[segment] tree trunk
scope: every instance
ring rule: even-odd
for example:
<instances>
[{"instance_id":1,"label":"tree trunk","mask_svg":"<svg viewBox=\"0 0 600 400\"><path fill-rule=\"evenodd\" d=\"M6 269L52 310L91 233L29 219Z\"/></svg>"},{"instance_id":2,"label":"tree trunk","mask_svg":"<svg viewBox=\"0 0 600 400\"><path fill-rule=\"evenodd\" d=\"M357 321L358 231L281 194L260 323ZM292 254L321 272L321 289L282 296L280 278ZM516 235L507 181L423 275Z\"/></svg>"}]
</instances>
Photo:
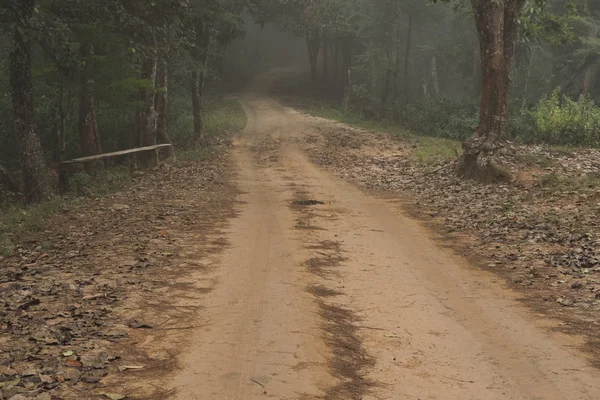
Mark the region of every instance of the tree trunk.
<instances>
[{"instance_id":1,"label":"tree trunk","mask_svg":"<svg viewBox=\"0 0 600 400\"><path fill-rule=\"evenodd\" d=\"M192 103L194 120L195 144L200 145L205 138L203 114L203 90L206 78L208 68L208 64L212 41L208 28L204 24L200 22L197 27L197 40L195 53L197 65L192 72Z\"/></svg>"},{"instance_id":2,"label":"tree trunk","mask_svg":"<svg viewBox=\"0 0 600 400\"><path fill-rule=\"evenodd\" d=\"M380 93L380 105L379 114L381 118L385 117L385 113L390 90L390 82L392 81L393 71L393 67L390 62L390 64L386 70ZM390 58L389 51L388 53L388 59Z\"/></svg>"},{"instance_id":3,"label":"tree trunk","mask_svg":"<svg viewBox=\"0 0 600 400\"><path fill-rule=\"evenodd\" d=\"M325 41L323 45L323 54L322 58L323 74L324 77L327 81L329 74L328 62L329 56L329 46L328 42Z\"/></svg>"},{"instance_id":4,"label":"tree trunk","mask_svg":"<svg viewBox=\"0 0 600 400\"><path fill-rule=\"evenodd\" d=\"M50 194L50 188L45 161L41 146L40 140L36 132L34 117L33 88L32 79L32 60L31 49L32 45L30 20L33 14L36 0L19 0L13 2L12 6L15 13L16 25L13 31L13 47L9 56L9 68L13 110L15 125L15 132L19 146L20 160L24 182L25 198L26 202L37 202L48 198Z\"/></svg>"},{"instance_id":5,"label":"tree trunk","mask_svg":"<svg viewBox=\"0 0 600 400\"><path fill-rule=\"evenodd\" d=\"M521 111L524 111L527 107L527 98L529 85L531 77L532 69L533 69L534 53L532 48L528 65L527 73L524 85L522 98Z\"/></svg>"},{"instance_id":6,"label":"tree trunk","mask_svg":"<svg viewBox=\"0 0 600 400\"><path fill-rule=\"evenodd\" d=\"M585 72L583 82L580 98L588 96L592 88L596 78L600 64L596 60L590 65L588 66ZM594 24L590 24L588 31L588 36L591 40L595 40L598 36L598 27ZM585 2L583 12L588 16L591 14L589 8L588 2Z\"/></svg>"},{"instance_id":7,"label":"tree trunk","mask_svg":"<svg viewBox=\"0 0 600 400\"><path fill-rule=\"evenodd\" d=\"M169 48L168 33L164 33L164 36L159 46L156 79L155 85L157 89L155 97L155 109L157 113L157 141L161 144L170 144L172 143L168 133L168 89L169 77L168 64ZM166 157L174 161L175 153L172 146L165 149ZM168 27L165 27L165 32L169 32Z\"/></svg>"},{"instance_id":8,"label":"tree trunk","mask_svg":"<svg viewBox=\"0 0 600 400\"><path fill-rule=\"evenodd\" d=\"M410 88L409 79L410 73L409 69L410 63L410 56L412 41L413 21L413 17L409 14L408 28L406 46L405 50L404 71L404 82L403 105L403 109L406 109L409 101L409 96Z\"/></svg>"},{"instance_id":9,"label":"tree trunk","mask_svg":"<svg viewBox=\"0 0 600 400\"><path fill-rule=\"evenodd\" d=\"M197 68L192 72L192 102L193 110L194 124L195 140L197 146L204 140L204 123L202 113L202 88L204 79L201 77L205 74Z\"/></svg>"},{"instance_id":10,"label":"tree trunk","mask_svg":"<svg viewBox=\"0 0 600 400\"><path fill-rule=\"evenodd\" d=\"M345 93L344 98L344 109L346 112L350 111L351 104L352 100L352 94L353 90L352 83L352 69L348 67L347 74L347 80Z\"/></svg>"},{"instance_id":11,"label":"tree trunk","mask_svg":"<svg viewBox=\"0 0 600 400\"><path fill-rule=\"evenodd\" d=\"M580 98L584 98L588 96L592 88L596 78L600 65L600 64L596 62L587 68L584 77L581 95L580 94Z\"/></svg>"},{"instance_id":12,"label":"tree trunk","mask_svg":"<svg viewBox=\"0 0 600 400\"><path fill-rule=\"evenodd\" d=\"M480 109L480 122L473 137L463 143L464 152L459 164L458 171L459 176L468 179L473 179L486 183L511 180L512 176L509 172L499 167L494 156L503 147L503 143L508 139L508 98L510 86L510 77L515 57L518 23L518 17L521 11L525 0L479 0L473 3L473 8L479 39L481 52L482 90Z\"/></svg>"},{"instance_id":13,"label":"tree trunk","mask_svg":"<svg viewBox=\"0 0 600 400\"><path fill-rule=\"evenodd\" d=\"M94 52L94 48L91 42L87 42L82 45L81 52L82 58L85 60L82 75L79 116L79 135L81 152L84 157L97 155L102 153L95 108L94 85L93 71L92 71ZM102 167L102 161L89 162L84 165L86 171L91 172L96 169Z\"/></svg>"},{"instance_id":14,"label":"tree trunk","mask_svg":"<svg viewBox=\"0 0 600 400\"><path fill-rule=\"evenodd\" d=\"M472 91L474 96L479 97L481 93L481 53L480 48L481 47L477 46L473 54L473 63L472 68L473 66L472 75Z\"/></svg>"},{"instance_id":15,"label":"tree trunk","mask_svg":"<svg viewBox=\"0 0 600 400\"><path fill-rule=\"evenodd\" d=\"M333 80L335 84L334 87L337 87L339 80L339 47L337 43L334 45L333 64L333 71L334 77L333 75Z\"/></svg>"},{"instance_id":16,"label":"tree trunk","mask_svg":"<svg viewBox=\"0 0 600 400\"><path fill-rule=\"evenodd\" d=\"M345 108L349 106L350 99L352 90L351 72L352 66L352 38L343 38L342 57L342 62L343 84L343 102Z\"/></svg>"},{"instance_id":17,"label":"tree trunk","mask_svg":"<svg viewBox=\"0 0 600 400\"><path fill-rule=\"evenodd\" d=\"M52 130L54 141L54 162L58 165L65 160L65 151L66 147L65 138L65 133L67 114L64 103L64 77L61 75L59 79L59 87L57 93L57 97L54 114ZM60 195L66 193L68 186L67 175L59 173L58 187Z\"/></svg>"},{"instance_id":18,"label":"tree trunk","mask_svg":"<svg viewBox=\"0 0 600 400\"><path fill-rule=\"evenodd\" d=\"M438 97L440 94L439 82L437 68L437 60L435 54L432 58L431 63L431 85L433 93L434 96Z\"/></svg>"},{"instance_id":19,"label":"tree trunk","mask_svg":"<svg viewBox=\"0 0 600 400\"><path fill-rule=\"evenodd\" d=\"M400 94L399 96L400 86L399 77L401 65L401 53L399 35L400 31L401 30L397 29L397 40L395 62L394 69L392 77L393 88L392 103L392 116L394 121L398 122L400 118L399 110L400 108L399 102Z\"/></svg>"},{"instance_id":20,"label":"tree trunk","mask_svg":"<svg viewBox=\"0 0 600 400\"><path fill-rule=\"evenodd\" d=\"M319 32L311 31L309 30L306 35L306 39L307 47L309 58L310 68L311 80L315 81L317 80L318 62L318 57L321 45L321 38Z\"/></svg>"},{"instance_id":21,"label":"tree trunk","mask_svg":"<svg viewBox=\"0 0 600 400\"><path fill-rule=\"evenodd\" d=\"M141 89L139 94L140 102L140 108L138 114L137 141L137 145L141 147L157 145L157 132L158 114L155 108L155 90L151 89ZM157 52L151 51L144 56L141 67L141 78L150 82L154 85L156 81L157 67ZM142 168L149 168L155 166L157 160L153 153L147 152L147 154L141 153L139 159Z\"/></svg>"},{"instance_id":22,"label":"tree trunk","mask_svg":"<svg viewBox=\"0 0 600 400\"><path fill-rule=\"evenodd\" d=\"M52 130L55 143L54 152L54 162L59 163L65 160L65 128L67 115L65 110L64 101L64 79L61 75L59 79L59 87L57 93L56 106L55 104L53 126Z\"/></svg>"}]
</instances>

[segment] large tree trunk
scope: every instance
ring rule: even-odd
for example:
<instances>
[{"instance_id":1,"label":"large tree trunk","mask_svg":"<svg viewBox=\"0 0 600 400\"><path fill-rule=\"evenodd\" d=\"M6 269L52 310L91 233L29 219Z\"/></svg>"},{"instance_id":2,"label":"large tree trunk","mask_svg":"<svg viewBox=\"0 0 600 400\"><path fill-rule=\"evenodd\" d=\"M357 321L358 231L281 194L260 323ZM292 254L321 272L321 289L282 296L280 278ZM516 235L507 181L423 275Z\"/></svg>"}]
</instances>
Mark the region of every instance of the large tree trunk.
<instances>
[{"instance_id":1,"label":"large tree trunk","mask_svg":"<svg viewBox=\"0 0 600 400\"><path fill-rule=\"evenodd\" d=\"M33 88L31 71L32 67L32 60L31 49L32 45L30 20L35 6L35 0L14 0L11 5L14 9L16 26L13 31L13 47L9 56L9 68L15 129L19 146L20 160L24 181L25 199L29 202L36 202L49 198L50 192L46 166L39 137L36 132L34 118Z\"/></svg>"},{"instance_id":2,"label":"large tree trunk","mask_svg":"<svg viewBox=\"0 0 600 400\"><path fill-rule=\"evenodd\" d=\"M96 115L94 92L94 81L92 68L93 64L94 48L91 42L87 42L82 45L81 54L84 60L84 67L82 73L79 116L79 130L80 146L81 152L84 157L97 155L102 153L101 145ZM84 164L86 171L90 172L102 166L102 161L97 161Z\"/></svg>"},{"instance_id":3,"label":"large tree trunk","mask_svg":"<svg viewBox=\"0 0 600 400\"><path fill-rule=\"evenodd\" d=\"M307 47L309 58L311 79L315 81L317 80L318 62L318 57L321 46L321 38L319 32L311 31L309 30L306 35L306 39Z\"/></svg>"},{"instance_id":4,"label":"large tree trunk","mask_svg":"<svg viewBox=\"0 0 600 400\"><path fill-rule=\"evenodd\" d=\"M475 133L471 138L463 143L464 152L459 164L458 171L459 176L469 179L473 179L486 183L504 181L512 179L511 174L499 166L494 157L501 148L508 138L508 98L510 86L510 77L515 57L518 23L518 17L521 11L525 0L478 0L473 3L473 9L480 43L482 78L482 90L480 108L480 121Z\"/></svg>"},{"instance_id":5,"label":"large tree trunk","mask_svg":"<svg viewBox=\"0 0 600 400\"><path fill-rule=\"evenodd\" d=\"M157 89L155 97L155 109L157 113L157 141L161 144L170 144L172 143L168 133L168 85L169 81L168 60L169 52L168 29L165 29L164 37L159 46L156 79L155 85ZM175 154L172 146L165 150L166 158L174 160Z\"/></svg>"}]
</instances>

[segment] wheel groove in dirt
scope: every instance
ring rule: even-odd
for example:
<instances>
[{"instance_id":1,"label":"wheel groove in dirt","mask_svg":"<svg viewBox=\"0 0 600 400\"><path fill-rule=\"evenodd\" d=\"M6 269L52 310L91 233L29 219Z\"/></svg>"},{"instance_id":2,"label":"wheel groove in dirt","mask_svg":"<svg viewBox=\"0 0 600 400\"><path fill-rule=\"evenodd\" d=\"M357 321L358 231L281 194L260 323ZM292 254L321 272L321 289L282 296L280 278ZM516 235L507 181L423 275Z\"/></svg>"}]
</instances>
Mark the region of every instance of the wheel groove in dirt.
<instances>
[{"instance_id":1,"label":"wheel groove in dirt","mask_svg":"<svg viewBox=\"0 0 600 400\"><path fill-rule=\"evenodd\" d=\"M375 366L375 360L366 352L357 324L361 321L352 310L335 302L335 297L342 295L342 292L326 286L327 280L342 273L340 270L345 260L341 243L325 240L319 240L313 233L310 241L306 246L313 254L304 264L307 269L322 281L311 284L305 289L314 296L319 308L324 339L331 350L332 355L328 361L330 373L339 380L337 384L327 389L322 398L326 400L344 399L355 400L361 400L377 383L368 378L369 370ZM298 226L312 226L310 222L302 224L300 221L309 221L315 218L309 207L324 203L318 200L307 198L308 193L296 191L294 200L290 206L297 213L298 219L297 229L304 229Z\"/></svg>"}]
</instances>

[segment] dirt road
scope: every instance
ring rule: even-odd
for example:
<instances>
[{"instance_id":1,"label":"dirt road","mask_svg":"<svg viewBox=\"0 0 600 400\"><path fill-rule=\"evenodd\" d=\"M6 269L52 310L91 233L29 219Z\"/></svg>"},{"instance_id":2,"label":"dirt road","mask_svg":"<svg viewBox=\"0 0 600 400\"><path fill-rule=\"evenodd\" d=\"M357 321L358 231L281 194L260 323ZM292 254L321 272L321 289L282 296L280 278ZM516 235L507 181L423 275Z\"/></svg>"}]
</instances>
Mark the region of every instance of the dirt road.
<instances>
[{"instance_id":1,"label":"dirt road","mask_svg":"<svg viewBox=\"0 0 600 400\"><path fill-rule=\"evenodd\" d=\"M600 374L579 350L580 339L549 332L557 324L527 310L515 295L493 275L481 271L436 242L419 223L404 216L398 200L378 198L365 193L313 166L302 152L300 144L313 128L306 117L282 106L266 94L277 74L267 74L256 80L241 100L248 117L248 126L235 140L233 153L237 167L237 183L242 192L238 215L229 228L229 247L224 253L215 276L218 283L201 316L211 323L193 332L176 381L178 399L444 399L600 399Z\"/></svg>"}]
</instances>

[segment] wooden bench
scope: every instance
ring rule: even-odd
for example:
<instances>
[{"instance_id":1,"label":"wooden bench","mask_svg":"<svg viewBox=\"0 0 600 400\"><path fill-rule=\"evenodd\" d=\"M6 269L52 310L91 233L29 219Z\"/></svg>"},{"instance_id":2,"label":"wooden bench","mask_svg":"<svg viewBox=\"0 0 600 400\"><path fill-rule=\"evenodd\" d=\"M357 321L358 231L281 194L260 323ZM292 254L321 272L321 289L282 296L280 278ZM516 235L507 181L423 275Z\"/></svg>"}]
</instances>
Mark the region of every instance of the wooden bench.
<instances>
[{"instance_id":1,"label":"wooden bench","mask_svg":"<svg viewBox=\"0 0 600 400\"><path fill-rule=\"evenodd\" d=\"M148 146L101 154L64 161L59 164L59 189L61 194L66 193L69 189L68 179L70 174L74 172L83 172L84 168L83 169L84 164L120 156L137 156L139 153L145 155L148 166L156 166L160 160L159 151L163 149L172 147L172 144L160 144L158 145ZM137 163L135 158L133 158L130 163L132 166L132 170L137 169Z\"/></svg>"}]
</instances>

